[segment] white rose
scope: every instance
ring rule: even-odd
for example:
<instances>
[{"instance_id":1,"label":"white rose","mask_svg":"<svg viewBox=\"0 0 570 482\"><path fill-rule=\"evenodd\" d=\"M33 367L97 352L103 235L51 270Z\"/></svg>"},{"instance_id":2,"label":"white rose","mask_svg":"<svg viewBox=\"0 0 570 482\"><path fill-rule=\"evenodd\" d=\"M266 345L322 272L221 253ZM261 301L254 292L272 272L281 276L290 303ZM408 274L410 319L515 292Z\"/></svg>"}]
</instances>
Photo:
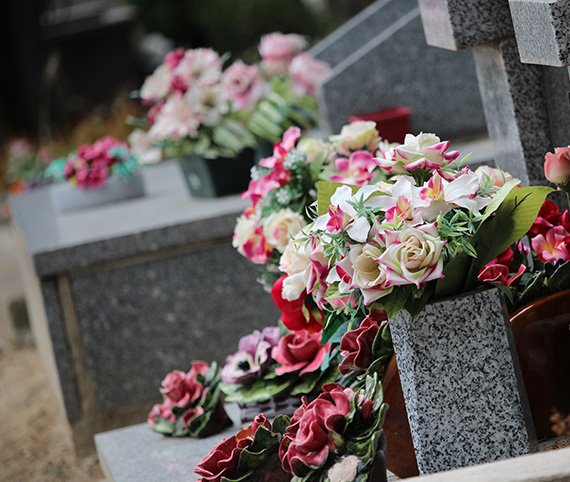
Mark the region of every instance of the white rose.
<instances>
[{"instance_id":1,"label":"white rose","mask_svg":"<svg viewBox=\"0 0 570 482\"><path fill-rule=\"evenodd\" d=\"M245 255L243 252L243 247L246 242L253 236L254 230L257 226L257 221L254 216L241 215L237 220L232 241L233 247L237 248L241 255Z\"/></svg>"},{"instance_id":2,"label":"white rose","mask_svg":"<svg viewBox=\"0 0 570 482\"><path fill-rule=\"evenodd\" d=\"M156 101L165 98L169 92L170 83L172 78L172 74L168 65L162 64L148 77L146 79L140 91L141 98L145 100Z\"/></svg>"},{"instance_id":3,"label":"white rose","mask_svg":"<svg viewBox=\"0 0 570 482\"><path fill-rule=\"evenodd\" d=\"M279 251L284 252L289 242L307 223L301 215L289 209L282 209L279 211L271 214L264 222L264 232L267 242Z\"/></svg>"},{"instance_id":4,"label":"white rose","mask_svg":"<svg viewBox=\"0 0 570 482\"><path fill-rule=\"evenodd\" d=\"M306 162L309 164L313 162L318 156L324 155L325 159L325 163L328 162L332 149L331 144L322 140L313 138L303 138L298 142L297 147L298 150L303 152L306 156Z\"/></svg>"},{"instance_id":5,"label":"white rose","mask_svg":"<svg viewBox=\"0 0 570 482\"><path fill-rule=\"evenodd\" d=\"M333 143L338 153L347 156L352 152L359 150L368 150L374 154L377 149L380 140L376 128L376 123L372 121L357 121L342 127L340 135L329 136L329 140Z\"/></svg>"}]
</instances>

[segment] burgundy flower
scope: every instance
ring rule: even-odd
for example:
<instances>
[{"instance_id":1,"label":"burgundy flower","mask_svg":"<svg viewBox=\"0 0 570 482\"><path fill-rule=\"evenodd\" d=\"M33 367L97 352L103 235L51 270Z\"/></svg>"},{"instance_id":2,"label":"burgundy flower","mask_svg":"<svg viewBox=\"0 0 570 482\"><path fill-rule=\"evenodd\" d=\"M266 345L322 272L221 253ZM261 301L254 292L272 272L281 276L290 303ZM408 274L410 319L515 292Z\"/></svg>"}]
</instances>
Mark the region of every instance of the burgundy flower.
<instances>
[{"instance_id":1,"label":"burgundy flower","mask_svg":"<svg viewBox=\"0 0 570 482\"><path fill-rule=\"evenodd\" d=\"M260 426L270 429L271 425L264 415L260 414L254 420L250 426L227 439L224 439L220 442L204 457L196 467L195 472L202 477L201 481L214 482L220 482L222 477L229 478L236 477L240 454L246 448L253 442L254 435Z\"/></svg>"},{"instance_id":2,"label":"burgundy flower","mask_svg":"<svg viewBox=\"0 0 570 482\"><path fill-rule=\"evenodd\" d=\"M354 393L350 388L344 388L338 384L329 384L322 387L324 391L320 396L308 405L304 396L302 404L295 413L280 445L279 453L283 469L300 477L304 476L309 469L319 467L325 464L330 452L336 449L332 432L338 432L345 417L349 412Z\"/></svg>"},{"instance_id":3,"label":"burgundy flower","mask_svg":"<svg viewBox=\"0 0 570 482\"><path fill-rule=\"evenodd\" d=\"M320 341L322 336L321 333L310 334L304 330L300 330L288 334L281 338L277 346L272 349L272 357L283 366L277 367L275 371L277 375L281 375L292 372L299 372L300 375L318 370L330 348L330 342L321 346Z\"/></svg>"},{"instance_id":4,"label":"burgundy flower","mask_svg":"<svg viewBox=\"0 0 570 482\"><path fill-rule=\"evenodd\" d=\"M344 375L359 369L366 369L375 360L372 351L374 341L379 330L380 325L387 322L387 316L385 310L380 310L372 309L367 317L362 322L359 328L348 332L343 336L340 346L341 353L344 359L339 365L339 372Z\"/></svg>"}]
</instances>

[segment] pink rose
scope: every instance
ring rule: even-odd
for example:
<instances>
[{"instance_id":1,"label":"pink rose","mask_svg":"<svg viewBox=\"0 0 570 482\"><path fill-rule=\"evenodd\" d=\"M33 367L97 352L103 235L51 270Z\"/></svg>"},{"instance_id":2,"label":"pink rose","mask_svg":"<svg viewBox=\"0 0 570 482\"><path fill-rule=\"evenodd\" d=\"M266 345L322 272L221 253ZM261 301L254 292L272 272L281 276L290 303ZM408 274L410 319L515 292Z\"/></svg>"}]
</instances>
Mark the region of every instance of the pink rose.
<instances>
[{"instance_id":1,"label":"pink rose","mask_svg":"<svg viewBox=\"0 0 570 482\"><path fill-rule=\"evenodd\" d=\"M306 330L300 330L288 334L281 338L277 346L272 349L272 358L282 365L275 370L277 375L281 375L292 372L299 372L300 375L318 370L330 348L330 342L321 346L320 342L322 335L318 333L309 334Z\"/></svg>"},{"instance_id":2,"label":"pink rose","mask_svg":"<svg viewBox=\"0 0 570 482\"><path fill-rule=\"evenodd\" d=\"M265 71L270 75L282 75L286 73L287 68L295 56L301 52L307 45L306 40L301 36L294 34L284 34L276 32L262 37L259 47L259 51L262 58L262 64Z\"/></svg>"},{"instance_id":3,"label":"pink rose","mask_svg":"<svg viewBox=\"0 0 570 482\"><path fill-rule=\"evenodd\" d=\"M154 405L151 410L148 416L148 422L151 427L156 426L156 418L159 417L165 420L172 422L176 422L176 416L172 412L173 407L175 405L173 401L167 398L163 403Z\"/></svg>"},{"instance_id":4,"label":"pink rose","mask_svg":"<svg viewBox=\"0 0 570 482\"><path fill-rule=\"evenodd\" d=\"M162 382L162 387L160 391L177 406L183 408L187 407L201 397L203 389L202 384L197 381L196 375L199 374L203 376L208 369L208 364L201 362L192 362L192 368L187 374L179 370L175 370L166 375Z\"/></svg>"},{"instance_id":5,"label":"pink rose","mask_svg":"<svg viewBox=\"0 0 570 482\"><path fill-rule=\"evenodd\" d=\"M296 476L303 477L309 469L321 467L326 461L330 452L336 449L332 433L337 431L340 423L349 412L354 395L353 391L338 384L323 385L323 393L308 405L304 396L302 404L295 412L280 445L279 454L283 469L288 472L292 472Z\"/></svg>"},{"instance_id":6,"label":"pink rose","mask_svg":"<svg viewBox=\"0 0 570 482\"><path fill-rule=\"evenodd\" d=\"M330 74L330 69L327 63L315 59L306 53L302 53L294 57L290 65L289 71L292 78L295 90L300 94L314 96L317 90L324 82Z\"/></svg>"},{"instance_id":7,"label":"pink rose","mask_svg":"<svg viewBox=\"0 0 570 482\"><path fill-rule=\"evenodd\" d=\"M343 336L340 346L341 353L344 358L339 367L340 373L344 375L360 369L366 369L374 360L372 352L373 344L379 329L379 324L387 323L387 316L384 310L371 309L369 314L362 322L358 329L349 331Z\"/></svg>"},{"instance_id":8,"label":"pink rose","mask_svg":"<svg viewBox=\"0 0 570 482\"><path fill-rule=\"evenodd\" d=\"M224 72L223 82L228 92L229 97L233 105L236 110L253 108L257 102L264 94L264 86L260 76L258 67L254 66L248 66L240 60L238 60Z\"/></svg>"},{"instance_id":9,"label":"pink rose","mask_svg":"<svg viewBox=\"0 0 570 482\"><path fill-rule=\"evenodd\" d=\"M194 472L203 477L199 481L206 482L220 482L222 478L232 478L238 476L238 465L241 452L251 444L257 430L261 426L270 429L271 425L264 415L260 414L254 420L250 426L227 439L224 439L220 442L205 456L201 459Z\"/></svg>"},{"instance_id":10,"label":"pink rose","mask_svg":"<svg viewBox=\"0 0 570 482\"><path fill-rule=\"evenodd\" d=\"M555 148L555 153L547 153L545 157L544 171L547 179L558 186L562 186L566 184L570 181L570 146L566 147L560 148Z\"/></svg>"}]
</instances>

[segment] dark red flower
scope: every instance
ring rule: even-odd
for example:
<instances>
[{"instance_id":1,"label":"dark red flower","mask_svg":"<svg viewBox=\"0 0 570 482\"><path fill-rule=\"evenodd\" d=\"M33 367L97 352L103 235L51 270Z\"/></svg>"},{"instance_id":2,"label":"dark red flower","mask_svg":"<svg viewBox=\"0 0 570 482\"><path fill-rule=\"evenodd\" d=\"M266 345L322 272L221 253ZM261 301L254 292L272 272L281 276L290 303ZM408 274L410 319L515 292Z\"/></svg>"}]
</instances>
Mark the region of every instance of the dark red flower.
<instances>
[{"instance_id":1,"label":"dark red flower","mask_svg":"<svg viewBox=\"0 0 570 482\"><path fill-rule=\"evenodd\" d=\"M297 372L301 375L319 370L330 348L330 343L320 345L321 337L320 333L309 334L306 330L300 330L295 332L289 333L280 339L277 345L272 350L272 358L282 365L274 370L277 375L293 372Z\"/></svg>"}]
</instances>

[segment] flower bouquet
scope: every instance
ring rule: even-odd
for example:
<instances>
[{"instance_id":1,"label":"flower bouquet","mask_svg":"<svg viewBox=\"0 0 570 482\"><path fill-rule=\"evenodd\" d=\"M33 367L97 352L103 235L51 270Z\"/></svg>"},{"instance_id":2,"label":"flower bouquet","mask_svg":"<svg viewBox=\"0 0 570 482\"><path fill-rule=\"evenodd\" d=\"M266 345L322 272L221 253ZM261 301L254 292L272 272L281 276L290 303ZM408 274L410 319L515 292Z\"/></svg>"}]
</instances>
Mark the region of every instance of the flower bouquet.
<instances>
[{"instance_id":1,"label":"flower bouquet","mask_svg":"<svg viewBox=\"0 0 570 482\"><path fill-rule=\"evenodd\" d=\"M45 171L46 167L52 160L50 149L46 146L36 149L30 140L26 138L13 139L9 145L6 158L7 165L6 174L6 187L11 194L16 194L45 183Z\"/></svg>"},{"instance_id":2,"label":"flower bouquet","mask_svg":"<svg viewBox=\"0 0 570 482\"><path fill-rule=\"evenodd\" d=\"M77 150L66 157L55 160L46 168L46 176L59 181L67 181L67 185L62 183L51 188L52 202L59 211L63 211L137 197L144 195L144 186L142 177L136 169L138 165L138 158L130 151L127 143L111 137L105 137L92 144L81 145Z\"/></svg>"},{"instance_id":3,"label":"flower bouquet","mask_svg":"<svg viewBox=\"0 0 570 482\"><path fill-rule=\"evenodd\" d=\"M381 428L387 407L383 402L381 386L376 378L369 377L364 387L356 391L335 383L325 385L321 394L309 404L305 398L291 419L283 415L277 416L271 426L264 415L259 415L250 427L215 446L200 462L195 471L204 481L271 480L287 480L309 482L323 481L338 482L355 480L381 482L386 480L384 441Z\"/></svg>"},{"instance_id":4,"label":"flower bouquet","mask_svg":"<svg viewBox=\"0 0 570 482\"><path fill-rule=\"evenodd\" d=\"M152 430L167 435L177 437L189 436L196 437L204 437L217 433L233 423L226 413L224 408L219 385L221 377L221 372L215 363L209 364L199 361L194 361L188 374L178 370L168 373L162 382L161 392L164 399L162 403L154 405L148 417L148 423Z\"/></svg>"},{"instance_id":5,"label":"flower bouquet","mask_svg":"<svg viewBox=\"0 0 570 482\"><path fill-rule=\"evenodd\" d=\"M338 369L335 363L323 368L323 362L330 348L330 344L321 344L321 333L310 333L304 330L293 332L285 331L281 333L280 327L267 327L260 332L256 330L240 340L238 352L227 357L222 373L221 389L226 395L226 402L237 402L242 410L241 417L243 421L252 420L260 411L271 417L277 414L291 415L301 402L301 396L305 395L312 399L319 393L322 385L332 381L337 377Z\"/></svg>"},{"instance_id":6,"label":"flower bouquet","mask_svg":"<svg viewBox=\"0 0 570 482\"><path fill-rule=\"evenodd\" d=\"M296 125L306 130L318 124L318 103L316 98L317 90L330 74L330 69L326 63L316 60L303 51L307 45L306 39L298 35L276 32L262 37L259 47L262 62L257 66L248 67L247 75L244 65L238 62L227 70L230 84L236 86L234 98L242 105L241 99L248 93L248 102L246 107L252 113L247 123L247 127L258 139L272 143L278 142L287 128Z\"/></svg>"}]
</instances>

